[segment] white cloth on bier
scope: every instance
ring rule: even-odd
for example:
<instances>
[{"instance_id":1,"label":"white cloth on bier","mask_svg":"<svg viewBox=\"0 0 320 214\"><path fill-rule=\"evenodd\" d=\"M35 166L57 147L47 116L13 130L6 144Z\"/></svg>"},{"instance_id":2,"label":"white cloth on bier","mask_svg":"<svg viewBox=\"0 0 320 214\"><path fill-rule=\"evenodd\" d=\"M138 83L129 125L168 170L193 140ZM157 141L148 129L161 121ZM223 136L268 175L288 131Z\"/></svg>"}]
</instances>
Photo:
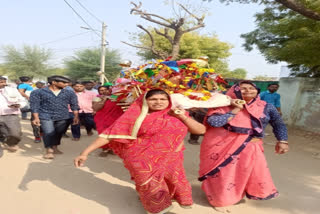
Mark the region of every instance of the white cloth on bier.
<instances>
[{"instance_id":1,"label":"white cloth on bier","mask_svg":"<svg viewBox=\"0 0 320 214\"><path fill-rule=\"evenodd\" d=\"M230 97L226 95L217 92L211 93L211 98L205 101L199 100L194 100L182 94L176 93L170 95L172 100L172 106L173 108L178 107L180 107L184 109L197 108L213 108L225 106L229 106L231 101ZM192 95L198 95L202 96L198 93L189 93Z\"/></svg>"}]
</instances>

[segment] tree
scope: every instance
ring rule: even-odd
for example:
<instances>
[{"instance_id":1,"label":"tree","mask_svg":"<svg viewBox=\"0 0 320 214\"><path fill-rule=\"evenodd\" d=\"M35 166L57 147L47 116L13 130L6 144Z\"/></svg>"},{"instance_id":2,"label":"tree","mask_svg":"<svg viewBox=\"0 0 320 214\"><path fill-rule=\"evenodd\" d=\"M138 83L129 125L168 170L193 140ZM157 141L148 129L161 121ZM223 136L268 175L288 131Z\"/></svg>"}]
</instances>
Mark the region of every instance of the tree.
<instances>
[{"instance_id":1,"label":"tree","mask_svg":"<svg viewBox=\"0 0 320 214\"><path fill-rule=\"evenodd\" d=\"M0 76L4 75L8 75L6 73L6 71L4 66L0 64Z\"/></svg>"},{"instance_id":2,"label":"tree","mask_svg":"<svg viewBox=\"0 0 320 214\"><path fill-rule=\"evenodd\" d=\"M281 6L276 8L270 7L266 7L262 13L256 14L256 20L257 26L255 30L246 34L240 36L245 39L244 47L249 51L253 50L253 46L257 46L260 51L270 63L277 63L281 61L287 62L292 71L292 75L311 77L320 77L320 64L318 56L320 55L320 22L309 19L297 14L290 10Z\"/></svg>"},{"instance_id":3,"label":"tree","mask_svg":"<svg viewBox=\"0 0 320 214\"><path fill-rule=\"evenodd\" d=\"M204 21L205 15L200 15L196 14L191 11L190 6L183 5L179 3L178 4L181 16L177 13L176 17L172 18L166 18L157 14L150 13L146 11L141 9L141 1L138 5L132 2L131 3L134 7L132 8L130 13L135 15L139 15L143 19L157 25L157 27L154 27L153 30L156 34L164 38L169 42L170 46L167 50L159 49L156 47L155 42L154 35L148 28L141 25L137 25L137 27L144 31L149 37L150 41L148 46L143 46L135 44L131 44L126 42L122 42L136 48L152 51L151 52L158 58L164 59L172 55L172 60L176 60L179 56L180 51L180 41L184 34L191 32L204 27L205 26Z\"/></svg>"},{"instance_id":4,"label":"tree","mask_svg":"<svg viewBox=\"0 0 320 214\"><path fill-rule=\"evenodd\" d=\"M220 74L224 77L222 78L229 79L246 79L247 73L247 71L245 69L241 68L237 68L232 71L228 71L221 74L222 73L218 73Z\"/></svg>"},{"instance_id":5,"label":"tree","mask_svg":"<svg viewBox=\"0 0 320 214\"><path fill-rule=\"evenodd\" d=\"M311 0L219 0L220 2L233 3L231 2L248 3L262 3L267 5L268 6L274 5L276 3L275 2L289 9L298 13L303 16L304 16L313 20L320 21L320 3L319 1ZM211 0L206 0L209 1L213 1Z\"/></svg>"},{"instance_id":6,"label":"tree","mask_svg":"<svg viewBox=\"0 0 320 214\"><path fill-rule=\"evenodd\" d=\"M247 73L248 72L244 69L242 68L238 68L236 69L235 69L227 74L228 75L223 77L227 78L231 78L242 79L246 79Z\"/></svg>"},{"instance_id":7,"label":"tree","mask_svg":"<svg viewBox=\"0 0 320 214\"><path fill-rule=\"evenodd\" d=\"M272 77L270 77L262 75L257 75L259 76L255 76L253 79L253 80L264 81L274 81L274 78Z\"/></svg>"},{"instance_id":8,"label":"tree","mask_svg":"<svg viewBox=\"0 0 320 214\"><path fill-rule=\"evenodd\" d=\"M2 69L5 70L7 75L11 78L16 78L20 76L29 76L44 77L48 75L48 70L50 66L49 66L48 62L53 53L49 50L35 46L23 45L22 49L18 49L11 45L6 46L2 47L3 57L4 62L2 65Z\"/></svg>"},{"instance_id":9,"label":"tree","mask_svg":"<svg viewBox=\"0 0 320 214\"><path fill-rule=\"evenodd\" d=\"M99 78L96 72L100 71L100 49L96 48L91 49L86 49L77 51L73 57L65 59L66 70L67 69L66 73L69 77L73 79L90 80L98 80ZM106 77L111 81L116 78L119 73L121 68L118 65L120 61L120 56L117 50L110 50L106 49L105 73Z\"/></svg>"},{"instance_id":10,"label":"tree","mask_svg":"<svg viewBox=\"0 0 320 214\"><path fill-rule=\"evenodd\" d=\"M65 68L50 68L49 70L48 68L48 73L51 75L60 75L64 76L67 75L67 69Z\"/></svg>"},{"instance_id":11,"label":"tree","mask_svg":"<svg viewBox=\"0 0 320 214\"><path fill-rule=\"evenodd\" d=\"M208 62L210 66L215 69L217 73L224 75L225 73L229 72L228 65L226 59L231 55L230 50L232 47L229 43L221 42L215 34L211 34L201 35L196 32L192 32L182 36L180 43L179 58L188 58L195 59L201 56L208 56L209 60ZM155 46L160 50L164 52L169 51L171 47L169 42L164 38L156 33L153 29L149 30L153 37ZM137 54L145 60L153 59L158 57L150 50L140 49ZM150 41L148 38L149 36L145 33L140 33L136 39L138 43L142 46L148 46Z\"/></svg>"}]
</instances>

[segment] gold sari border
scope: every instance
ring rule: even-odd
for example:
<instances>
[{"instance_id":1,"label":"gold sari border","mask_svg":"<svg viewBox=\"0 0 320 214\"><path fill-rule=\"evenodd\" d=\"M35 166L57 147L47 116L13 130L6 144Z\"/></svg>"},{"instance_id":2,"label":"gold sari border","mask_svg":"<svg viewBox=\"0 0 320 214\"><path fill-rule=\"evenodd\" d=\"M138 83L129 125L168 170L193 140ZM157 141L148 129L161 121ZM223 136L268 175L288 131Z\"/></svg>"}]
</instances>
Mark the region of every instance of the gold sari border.
<instances>
[{"instance_id":1,"label":"gold sari border","mask_svg":"<svg viewBox=\"0 0 320 214\"><path fill-rule=\"evenodd\" d=\"M137 139L137 135L142 123L147 115L149 110L147 102L145 98L146 95L144 95L143 103L142 106L140 115L138 117L135 122L132 130L131 135L112 135L100 134L99 137L107 139L133 139L131 140Z\"/></svg>"}]
</instances>

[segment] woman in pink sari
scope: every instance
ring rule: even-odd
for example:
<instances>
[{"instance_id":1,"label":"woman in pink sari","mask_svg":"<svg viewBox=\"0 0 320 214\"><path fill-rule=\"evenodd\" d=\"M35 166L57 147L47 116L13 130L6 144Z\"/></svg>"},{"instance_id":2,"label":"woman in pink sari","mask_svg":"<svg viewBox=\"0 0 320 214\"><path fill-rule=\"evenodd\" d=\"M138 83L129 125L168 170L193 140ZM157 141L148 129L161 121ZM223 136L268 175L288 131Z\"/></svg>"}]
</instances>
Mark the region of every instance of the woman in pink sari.
<instances>
[{"instance_id":1,"label":"woman in pink sari","mask_svg":"<svg viewBox=\"0 0 320 214\"><path fill-rule=\"evenodd\" d=\"M249 199L262 200L272 199L278 195L278 191L274 185L265 159L262 139L264 135L264 130L269 122L273 128L273 131L278 141L275 148L276 153L281 154L286 153L289 149L287 141L287 130L278 112L274 106L259 99L259 90L254 84L249 81L243 81L235 85L227 93L232 99L232 105L227 107L222 107L209 110L206 120L207 126L207 131L201 145L199 179L202 183L202 188L205 193L210 204L215 207L224 207L235 204L246 195ZM245 104L239 103L239 100L244 100Z\"/></svg>"},{"instance_id":2,"label":"woman in pink sari","mask_svg":"<svg viewBox=\"0 0 320 214\"><path fill-rule=\"evenodd\" d=\"M136 185L136 189L140 197L141 202L148 213L165 213L172 207L172 200L176 200L181 206L187 207L192 205L191 187L186 178L183 163L183 153L184 147L183 140L186 135L188 130L192 133L201 134L205 133L205 126L198 122L187 116L183 109L181 114L174 114L171 108L171 103L169 95L162 90L155 89L148 92L134 103L130 107L119 119L101 134L98 138L75 159L75 166L81 166L86 159L88 154L103 145L108 144L113 150L117 154L123 159L124 165L129 171Z\"/></svg>"}]
</instances>

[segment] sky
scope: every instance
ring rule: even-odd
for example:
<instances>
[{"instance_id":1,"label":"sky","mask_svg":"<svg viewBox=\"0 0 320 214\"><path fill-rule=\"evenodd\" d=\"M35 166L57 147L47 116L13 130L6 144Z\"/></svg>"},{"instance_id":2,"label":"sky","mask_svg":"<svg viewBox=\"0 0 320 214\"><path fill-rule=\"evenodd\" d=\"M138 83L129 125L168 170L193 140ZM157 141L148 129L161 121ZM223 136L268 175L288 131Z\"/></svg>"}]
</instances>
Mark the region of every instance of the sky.
<instances>
[{"instance_id":1,"label":"sky","mask_svg":"<svg viewBox=\"0 0 320 214\"><path fill-rule=\"evenodd\" d=\"M63 66L63 59L72 56L75 51L85 48L98 47L101 45L100 32L87 30L80 27L88 27L84 21L79 18L65 2L64 0L1 0L0 15L0 24L1 28L0 39L0 46L9 45L13 45L19 48L24 44L31 45L36 45L53 50L54 54L51 63L56 66ZM210 3L199 0L189 0L197 4L202 4L207 7L210 15L205 18L205 27L198 32L203 33L215 33L221 41L229 43L234 47L231 50L232 56L228 58L229 68L232 70L236 68L245 68L248 72L248 79L258 75L263 75L273 77L278 77L280 72L281 64L268 64L260 53L256 50L249 52L245 51L242 45L244 41L240 37L241 34L252 31L255 27L254 18L255 13L262 11L263 7L255 4L247 4L249 5L234 3L229 5L221 4L218 0L214 0ZM107 36L108 48L114 49L118 49L121 55L122 59L129 59L136 65L142 63L141 59L136 55L136 49L123 44L121 41L129 41L130 33L140 32L136 24L149 24L137 16L129 14L131 7L130 0L119 0L115 1L107 0L66 0L93 29L101 31L101 24L98 20L104 21L107 25ZM170 5L165 5L163 0L141 0L144 10L161 15L165 17L171 17L173 13ZM97 18L92 17L86 10L82 8L78 2L79 2Z\"/></svg>"}]
</instances>

